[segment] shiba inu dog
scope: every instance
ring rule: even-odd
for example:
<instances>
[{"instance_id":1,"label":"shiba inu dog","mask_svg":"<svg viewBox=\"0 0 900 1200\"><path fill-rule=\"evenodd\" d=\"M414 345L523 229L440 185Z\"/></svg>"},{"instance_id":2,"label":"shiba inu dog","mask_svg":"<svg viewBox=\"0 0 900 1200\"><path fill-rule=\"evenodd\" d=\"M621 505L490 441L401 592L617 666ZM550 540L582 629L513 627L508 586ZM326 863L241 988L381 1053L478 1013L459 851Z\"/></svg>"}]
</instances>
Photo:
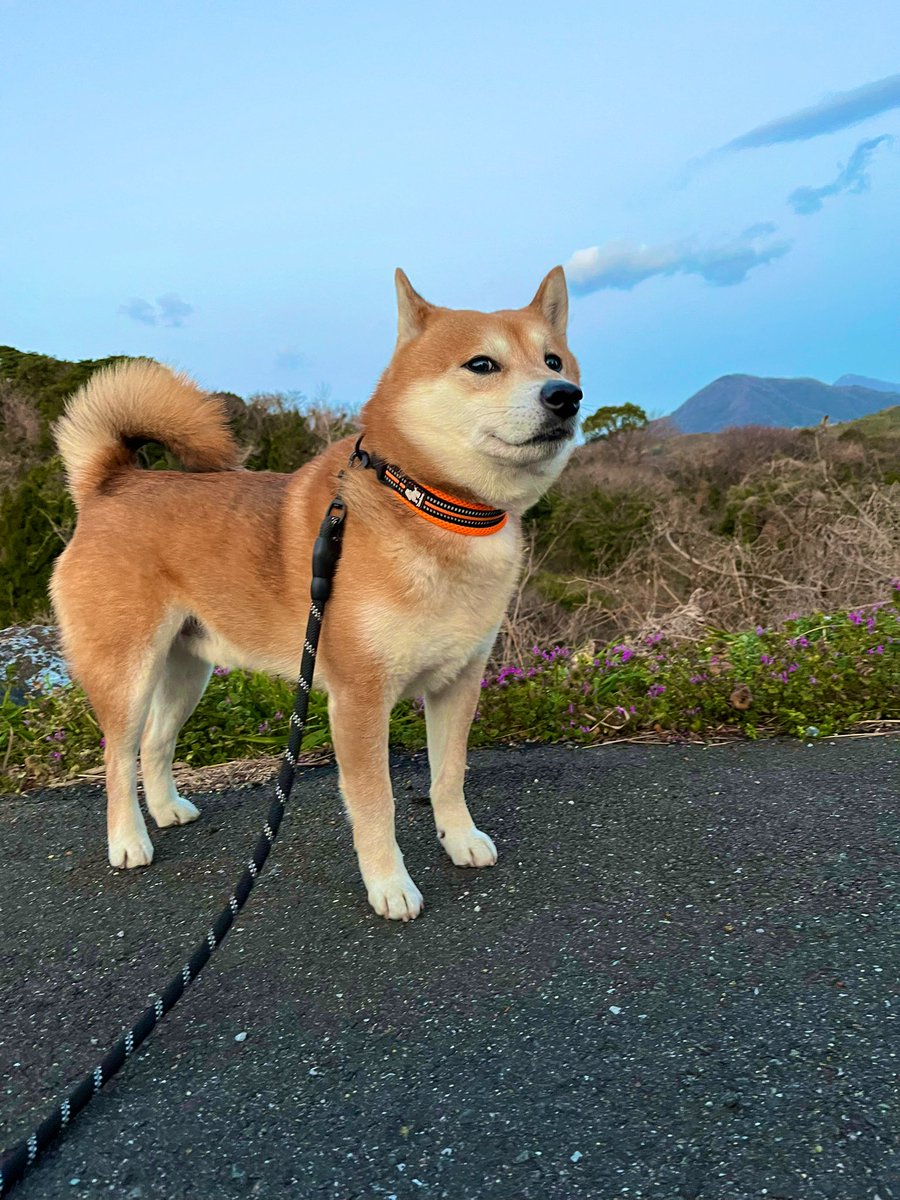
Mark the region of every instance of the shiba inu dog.
<instances>
[{"instance_id":1,"label":"shiba inu dog","mask_svg":"<svg viewBox=\"0 0 900 1200\"><path fill-rule=\"evenodd\" d=\"M396 843L387 728L392 707L403 696L424 696L433 812L440 842L456 866L490 867L498 855L490 837L476 827L464 798L466 747L486 662L521 567L521 515L556 480L572 449L580 398L578 366L566 343L567 293L563 270L556 266L523 309L485 313L444 309L426 302L397 271L398 335L393 357L361 414L363 437L356 467L347 467L355 439L338 442L293 474L245 471L219 401L200 392L188 379L150 361L135 361L98 371L72 398L55 431L79 517L75 534L56 565L51 590L67 659L95 709L105 740L109 862L118 868L150 865L154 853L138 800L136 762L140 752L146 806L159 827L192 822L200 812L176 791L171 770L177 734L199 701L215 664L255 669L295 679L309 601L310 552L323 515L338 490L347 504L343 550L319 645L315 684L325 689L340 782L369 903L384 918L410 920L424 904ZM185 472L137 470L134 450L148 440L161 442L182 461Z\"/></svg>"}]
</instances>

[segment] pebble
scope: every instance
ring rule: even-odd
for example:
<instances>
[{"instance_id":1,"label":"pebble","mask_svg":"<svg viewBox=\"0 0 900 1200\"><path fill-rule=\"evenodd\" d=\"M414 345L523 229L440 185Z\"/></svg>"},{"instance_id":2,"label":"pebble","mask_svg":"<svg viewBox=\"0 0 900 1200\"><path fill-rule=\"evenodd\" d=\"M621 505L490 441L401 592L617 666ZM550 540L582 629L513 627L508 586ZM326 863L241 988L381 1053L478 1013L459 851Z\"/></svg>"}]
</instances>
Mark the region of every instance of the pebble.
<instances>
[{"instance_id":1,"label":"pebble","mask_svg":"<svg viewBox=\"0 0 900 1200\"><path fill-rule=\"evenodd\" d=\"M240 1044L244 1042L248 1036L246 1032L242 1031L235 1035L234 1041Z\"/></svg>"}]
</instances>

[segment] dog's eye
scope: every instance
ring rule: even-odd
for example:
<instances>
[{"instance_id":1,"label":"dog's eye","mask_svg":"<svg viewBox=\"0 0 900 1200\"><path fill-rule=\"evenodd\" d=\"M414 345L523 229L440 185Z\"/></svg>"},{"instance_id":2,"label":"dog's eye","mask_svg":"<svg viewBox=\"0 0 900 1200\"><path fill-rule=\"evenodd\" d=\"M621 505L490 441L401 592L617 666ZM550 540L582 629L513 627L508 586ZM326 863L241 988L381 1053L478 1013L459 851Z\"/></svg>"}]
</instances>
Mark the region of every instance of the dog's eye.
<instances>
[{"instance_id":1,"label":"dog's eye","mask_svg":"<svg viewBox=\"0 0 900 1200\"><path fill-rule=\"evenodd\" d=\"M494 360L486 356L477 356L462 364L465 369L477 374L485 375L499 371L501 369L499 364Z\"/></svg>"},{"instance_id":2,"label":"dog's eye","mask_svg":"<svg viewBox=\"0 0 900 1200\"><path fill-rule=\"evenodd\" d=\"M558 355L552 354L545 355L545 362L548 368L556 372L561 372L563 365L561 358Z\"/></svg>"}]
</instances>

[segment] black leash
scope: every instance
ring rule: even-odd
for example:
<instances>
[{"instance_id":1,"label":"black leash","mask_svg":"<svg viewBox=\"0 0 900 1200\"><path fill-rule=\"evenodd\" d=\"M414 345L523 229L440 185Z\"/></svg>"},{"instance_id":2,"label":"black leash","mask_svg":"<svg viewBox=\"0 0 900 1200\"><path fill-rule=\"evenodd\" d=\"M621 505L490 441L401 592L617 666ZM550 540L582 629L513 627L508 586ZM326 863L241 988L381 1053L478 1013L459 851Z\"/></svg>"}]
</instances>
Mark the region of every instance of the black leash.
<instances>
[{"instance_id":1,"label":"black leash","mask_svg":"<svg viewBox=\"0 0 900 1200\"><path fill-rule=\"evenodd\" d=\"M132 1027L112 1046L103 1058L26 1138L5 1151L0 1159L0 1198L9 1194L36 1160L121 1067L183 995L223 940L246 902L274 844L294 781L306 718L324 610L331 591L332 581L341 551L345 506L340 497L334 498L323 521L313 550L311 603L293 712L290 718L289 736L275 787L275 797L251 859L227 903L179 973L173 977L155 1003L146 1009Z\"/></svg>"}]
</instances>

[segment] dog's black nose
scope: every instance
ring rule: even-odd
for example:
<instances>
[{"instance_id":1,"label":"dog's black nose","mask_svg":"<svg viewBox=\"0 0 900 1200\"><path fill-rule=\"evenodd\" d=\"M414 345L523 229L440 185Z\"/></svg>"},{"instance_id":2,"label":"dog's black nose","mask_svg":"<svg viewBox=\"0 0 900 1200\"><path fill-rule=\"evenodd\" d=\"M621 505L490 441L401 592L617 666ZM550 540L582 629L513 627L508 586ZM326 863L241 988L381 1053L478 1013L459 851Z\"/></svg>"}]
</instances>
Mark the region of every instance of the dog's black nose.
<instances>
[{"instance_id":1,"label":"dog's black nose","mask_svg":"<svg viewBox=\"0 0 900 1200\"><path fill-rule=\"evenodd\" d=\"M581 389L573 383L563 380L551 380L543 385L540 394L541 403L551 412L561 420L566 420L574 416L578 411L583 394Z\"/></svg>"}]
</instances>

